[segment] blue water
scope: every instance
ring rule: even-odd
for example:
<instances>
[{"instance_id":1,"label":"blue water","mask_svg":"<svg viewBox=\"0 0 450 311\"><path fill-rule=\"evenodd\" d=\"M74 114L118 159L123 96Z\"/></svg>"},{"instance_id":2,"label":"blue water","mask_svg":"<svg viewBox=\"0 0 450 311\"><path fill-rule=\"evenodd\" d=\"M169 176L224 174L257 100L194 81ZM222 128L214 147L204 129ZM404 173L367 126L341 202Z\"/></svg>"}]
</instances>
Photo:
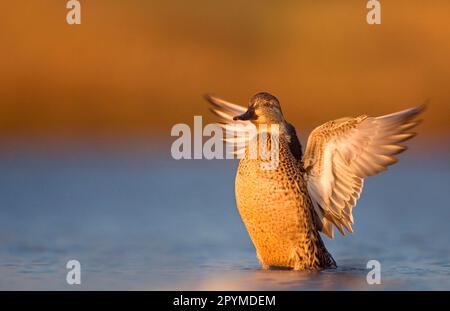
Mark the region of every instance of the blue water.
<instances>
[{"instance_id":1,"label":"blue water","mask_svg":"<svg viewBox=\"0 0 450 311\"><path fill-rule=\"evenodd\" d=\"M163 153L144 151L138 148L125 150L83 151L60 153L28 150L0 154L0 290L98 290L219 289L232 290L363 289L450 290L450 164L446 156L431 153L423 156L405 152L398 164L381 175L367 179L362 197L354 211L356 222L353 235L324 240L339 265L338 269L319 272L264 271L259 268L254 250L234 205L234 176L237 163L233 161L174 161ZM81 285L68 285L66 281L66 264L71 258L81 262ZM366 263L373 258L381 263L381 285L369 285L366 281Z\"/></svg>"}]
</instances>

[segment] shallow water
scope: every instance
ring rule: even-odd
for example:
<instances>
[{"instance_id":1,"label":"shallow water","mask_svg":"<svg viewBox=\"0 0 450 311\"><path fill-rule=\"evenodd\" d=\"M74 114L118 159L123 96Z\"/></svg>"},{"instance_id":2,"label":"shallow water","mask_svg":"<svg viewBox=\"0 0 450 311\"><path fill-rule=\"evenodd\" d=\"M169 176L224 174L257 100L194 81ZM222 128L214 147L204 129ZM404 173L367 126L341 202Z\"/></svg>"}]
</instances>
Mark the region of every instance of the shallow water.
<instances>
[{"instance_id":1,"label":"shallow water","mask_svg":"<svg viewBox=\"0 0 450 311\"><path fill-rule=\"evenodd\" d=\"M118 289L122 290L193 289L230 290L364 289L450 290L450 164L447 157L402 155L400 163L379 176L368 179L362 196L355 211L354 235L324 240L339 265L338 269L319 272L264 271L259 268L253 248L234 205L234 185L235 161L176 161L138 150L123 152L79 152L75 154L55 155L30 151L0 156L0 290L71 290L75 289L94 290ZM66 283L66 261L77 258L81 264L81 286L71 286ZM366 281L366 262L376 258L381 264L382 285L368 285Z\"/></svg>"}]
</instances>

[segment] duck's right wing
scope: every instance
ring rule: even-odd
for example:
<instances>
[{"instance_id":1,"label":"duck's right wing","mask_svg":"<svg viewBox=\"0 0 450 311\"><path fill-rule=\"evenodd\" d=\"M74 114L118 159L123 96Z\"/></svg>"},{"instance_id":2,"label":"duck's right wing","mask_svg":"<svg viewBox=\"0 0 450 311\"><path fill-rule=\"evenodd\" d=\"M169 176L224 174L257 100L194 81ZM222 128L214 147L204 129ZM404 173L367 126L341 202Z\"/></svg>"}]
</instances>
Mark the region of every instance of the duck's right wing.
<instances>
[{"instance_id":1,"label":"duck's right wing","mask_svg":"<svg viewBox=\"0 0 450 311\"><path fill-rule=\"evenodd\" d=\"M362 191L364 178L378 173L385 170L388 166L397 162L395 155L402 152L407 148L400 144L416 135L411 130L420 122L415 118L423 111L423 107L418 107L379 117L360 116L355 118L344 118L328 122L316 128L309 136L303 160L308 191L313 202L314 211L319 223L321 231L329 237L333 239L333 223L344 236L343 226L352 233L353 216L352 210Z\"/></svg>"},{"instance_id":2,"label":"duck's right wing","mask_svg":"<svg viewBox=\"0 0 450 311\"><path fill-rule=\"evenodd\" d=\"M203 97L211 104L210 111L220 118L218 123L224 131L224 135L223 135L225 143L231 147L235 151L231 152L239 158L242 157L245 152L245 147L251 139L253 139L256 134L256 129L252 123L248 121L233 120L233 117L240 115L246 112L247 108L224 100L208 94Z\"/></svg>"}]
</instances>

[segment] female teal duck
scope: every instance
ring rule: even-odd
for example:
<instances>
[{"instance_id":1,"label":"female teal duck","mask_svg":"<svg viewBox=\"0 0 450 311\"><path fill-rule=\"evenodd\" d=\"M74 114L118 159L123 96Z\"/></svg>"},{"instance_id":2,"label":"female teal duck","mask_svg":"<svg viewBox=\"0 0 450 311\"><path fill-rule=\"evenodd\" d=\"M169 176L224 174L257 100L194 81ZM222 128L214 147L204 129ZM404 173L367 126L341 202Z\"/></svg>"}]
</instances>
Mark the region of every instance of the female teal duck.
<instances>
[{"instance_id":1,"label":"female teal duck","mask_svg":"<svg viewBox=\"0 0 450 311\"><path fill-rule=\"evenodd\" d=\"M345 236L344 229L351 233L354 221L352 211L362 191L364 179L385 170L388 166L397 162L395 156L407 148L400 144L416 135L411 130L420 122L416 118L423 110L422 106L379 117L371 117L364 115L353 118L343 118L327 122L313 130L309 136L304 155L294 127L285 120L279 102L276 97L267 93L259 93L251 98L247 109L212 96L205 97L212 106L212 111L220 117L221 124L227 129L235 129L250 122L260 129L262 125L277 125L279 129L278 142L279 163L274 169L263 169L260 164L267 159L249 157L248 143L241 151L242 156L240 160L235 182L235 191L237 207L256 250L257 258L264 269L280 267L302 270L313 270L336 267L336 263L325 247L319 232L333 239L333 225ZM235 139L227 139L228 144L240 140L239 132Z\"/></svg>"}]
</instances>

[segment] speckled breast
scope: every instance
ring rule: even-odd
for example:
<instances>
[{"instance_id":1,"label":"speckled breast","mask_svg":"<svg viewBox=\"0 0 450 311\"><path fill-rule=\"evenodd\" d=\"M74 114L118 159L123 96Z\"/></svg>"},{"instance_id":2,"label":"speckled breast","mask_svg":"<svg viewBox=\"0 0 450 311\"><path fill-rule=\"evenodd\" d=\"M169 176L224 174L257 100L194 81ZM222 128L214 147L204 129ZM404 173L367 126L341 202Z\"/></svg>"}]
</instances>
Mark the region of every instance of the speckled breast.
<instances>
[{"instance_id":1,"label":"speckled breast","mask_svg":"<svg viewBox=\"0 0 450 311\"><path fill-rule=\"evenodd\" d=\"M311 228L312 222L306 206L309 201L302 176L294 159L282 145L280 151L280 162L275 170L265 170L261 168L261 160L251 160L246 157L240 161L235 182L235 191L238 210L256 248L258 256L262 264L273 266L293 266L298 258L297 252L301 251L314 228Z\"/></svg>"}]
</instances>

